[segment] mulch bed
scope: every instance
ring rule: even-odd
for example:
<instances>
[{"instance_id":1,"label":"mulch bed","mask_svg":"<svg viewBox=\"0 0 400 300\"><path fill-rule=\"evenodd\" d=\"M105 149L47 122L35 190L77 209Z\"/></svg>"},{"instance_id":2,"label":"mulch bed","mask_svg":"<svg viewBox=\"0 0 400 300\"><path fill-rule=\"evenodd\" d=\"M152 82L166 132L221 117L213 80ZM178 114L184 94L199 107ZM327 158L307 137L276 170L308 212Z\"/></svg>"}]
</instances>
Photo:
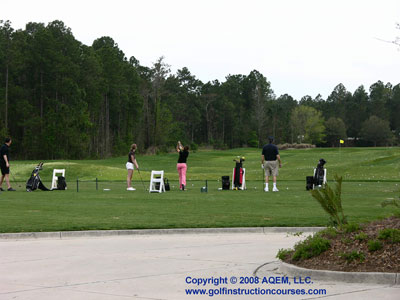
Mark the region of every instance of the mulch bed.
<instances>
[{"instance_id":1,"label":"mulch bed","mask_svg":"<svg viewBox=\"0 0 400 300\"><path fill-rule=\"evenodd\" d=\"M400 243L393 243L383 240L379 240L383 245L382 249L372 252L368 250L368 240L378 240L378 235L380 230L388 228L396 229L400 229L400 218L396 217L391 217L386 219L372 222L361 226L361 229L355 232L349 233L340 232L336 237L327 237L331 242L331 248L319 255L320 256L298 261L294 261L289 258L285 260L285 262L306 268L312 269L338 271L357 272L384 272L395 273L400 272ZM349 253L352 251L361 251L364 255L365 259L362 261L358 259L349 261L339 256L340 253ZM360 241L354 238L363 231L368 236L367 240Z\"/></svg>"}]
</instances>

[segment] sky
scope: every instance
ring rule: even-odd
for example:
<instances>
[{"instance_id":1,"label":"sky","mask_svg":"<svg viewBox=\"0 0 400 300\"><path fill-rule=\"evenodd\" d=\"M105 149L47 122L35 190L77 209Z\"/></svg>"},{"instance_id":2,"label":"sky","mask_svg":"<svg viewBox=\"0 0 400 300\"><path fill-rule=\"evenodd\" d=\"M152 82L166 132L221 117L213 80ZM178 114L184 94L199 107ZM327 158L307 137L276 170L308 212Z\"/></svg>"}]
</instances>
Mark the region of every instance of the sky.
<instances>
[{"instance_id":1,"label":"sky","mask_svg":"<svg viewBox=\"0 0 400 300\"><path fill-rule=\"evenodd\" d=\"M288 94L298 100L307 94L314 98L320 93L325 100L340 82L352 93L362 84L368 90L371 85L379 80L395 85L400 83L400 47L384 41L392 41L400 35L400 30L396 28L396 23L400 23L400 0L394 0L196 0L107 0L71 0L67 1L47 0L1 0L0 20L11 20L13 29L24 29L27 22L48 23L55 20L60 20L71 29L76 39L89 46L94 40L103 36L111 36L128 58L134 56L142 65L150 67L159 57L164 56L173 73L186 66L192 74L205 83L214 80L225 81L226 76L238 74L248 75L252 70L259 70L271 84L276 96Z\"/></svg>"}]
</instances>

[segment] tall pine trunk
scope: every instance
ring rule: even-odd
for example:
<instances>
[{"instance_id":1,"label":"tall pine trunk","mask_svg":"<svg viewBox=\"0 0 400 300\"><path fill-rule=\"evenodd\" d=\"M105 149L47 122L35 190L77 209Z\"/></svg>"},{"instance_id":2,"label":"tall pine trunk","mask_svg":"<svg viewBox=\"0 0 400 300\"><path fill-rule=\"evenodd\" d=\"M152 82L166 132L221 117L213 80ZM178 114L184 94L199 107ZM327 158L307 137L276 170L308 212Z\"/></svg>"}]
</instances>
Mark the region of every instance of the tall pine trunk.
<instances>
[{"instance_id":1,"label":"tall pine trunk","mask_svg":"<svg viewBox=\"0 0 400 300\"><path fill-rule=\"evenodd\" d=\"M5 95L5 128L7 135L8 133L8 85L9 69L8 64L7 62L6 69L6 78Z\"/></svg>"},{"instance_id":2,"label":"tall pine trunk","mask_svg":"<svg viewBox=\"0 0 400 300\"><path fill-rule=\"evenodd\" d=\"M109 100L107 94L105 94L105 150L107 157L110 153L110 124L109 107Z\"/></svg>"},{"instance_id":3,"label":"tall pine trunk","mask_svg":"<svg viewBox=\"0 0 400 300\"><path fill-rule=\"evenodd\" d=\"M41 71L40 76L40 116L42 120L43 118L44 105L43 94L43 71ZM56 100L58 96L57 94L57 90L56 92Z\"/></svg>"}]
</instances>

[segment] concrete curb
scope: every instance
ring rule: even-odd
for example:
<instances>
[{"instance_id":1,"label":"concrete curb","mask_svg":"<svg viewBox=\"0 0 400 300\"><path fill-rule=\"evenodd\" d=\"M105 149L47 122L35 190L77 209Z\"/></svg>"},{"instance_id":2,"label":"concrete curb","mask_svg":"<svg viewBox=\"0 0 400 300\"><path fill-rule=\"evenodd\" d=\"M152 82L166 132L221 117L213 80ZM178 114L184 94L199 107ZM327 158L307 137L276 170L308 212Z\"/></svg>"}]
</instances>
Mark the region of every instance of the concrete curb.
<instances>
[{"instance_id":1,"label":"concrete curb","mask_svg":"<svg viewBox=\"0 0 400 300\"><path fill-rule=\"evenodd\" d=\"M274 233L283 233L316 232L325 228L323 227L240 227L236 228L192 228L170 229L149 229L127 230L101 230L79 231L44 232L11 233L6 233L0 234L0 240L6 240L11 239L15 240L26 239L60 239L67 238L90 237L122 236L139 235L157 235L180 234L219 234L242 233L257 233L261 234Z\"/></svg>"},{"instance_id":2,"label":"concrete curb","mask_svg":"<svg viewBox=\"0 0 400 300\"><path fill-rule=\"evenodd\" d=\"M303 277L309 276L312 280L333 281L351 283L362 283L379 284L400 285L400 273L392 273L370 272L345 272L337 271L319 270L307 269L303 268L293 265L282 262L279 268L279 271L287 275L294 276L299 276Z\"/></svg>"}]
</instances>

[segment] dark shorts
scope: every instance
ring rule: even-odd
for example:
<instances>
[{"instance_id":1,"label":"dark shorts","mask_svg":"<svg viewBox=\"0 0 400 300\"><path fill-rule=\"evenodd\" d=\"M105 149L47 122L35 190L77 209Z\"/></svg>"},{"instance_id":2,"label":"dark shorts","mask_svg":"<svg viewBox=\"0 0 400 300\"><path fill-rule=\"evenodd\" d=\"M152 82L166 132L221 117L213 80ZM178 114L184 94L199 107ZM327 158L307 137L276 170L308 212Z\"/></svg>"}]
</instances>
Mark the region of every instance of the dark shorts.
<instances>
[{"instance_id":1,"label":"dark shorts","mask_svg":"<svg viewBox=\"0 0 400 300\"><path fill-rule=\"evenodd\" d=\"M10 174L9 173L9 167L5 167L7 166L2 164L0 166L2 175Z\"/></svg>"}]
</instances>

